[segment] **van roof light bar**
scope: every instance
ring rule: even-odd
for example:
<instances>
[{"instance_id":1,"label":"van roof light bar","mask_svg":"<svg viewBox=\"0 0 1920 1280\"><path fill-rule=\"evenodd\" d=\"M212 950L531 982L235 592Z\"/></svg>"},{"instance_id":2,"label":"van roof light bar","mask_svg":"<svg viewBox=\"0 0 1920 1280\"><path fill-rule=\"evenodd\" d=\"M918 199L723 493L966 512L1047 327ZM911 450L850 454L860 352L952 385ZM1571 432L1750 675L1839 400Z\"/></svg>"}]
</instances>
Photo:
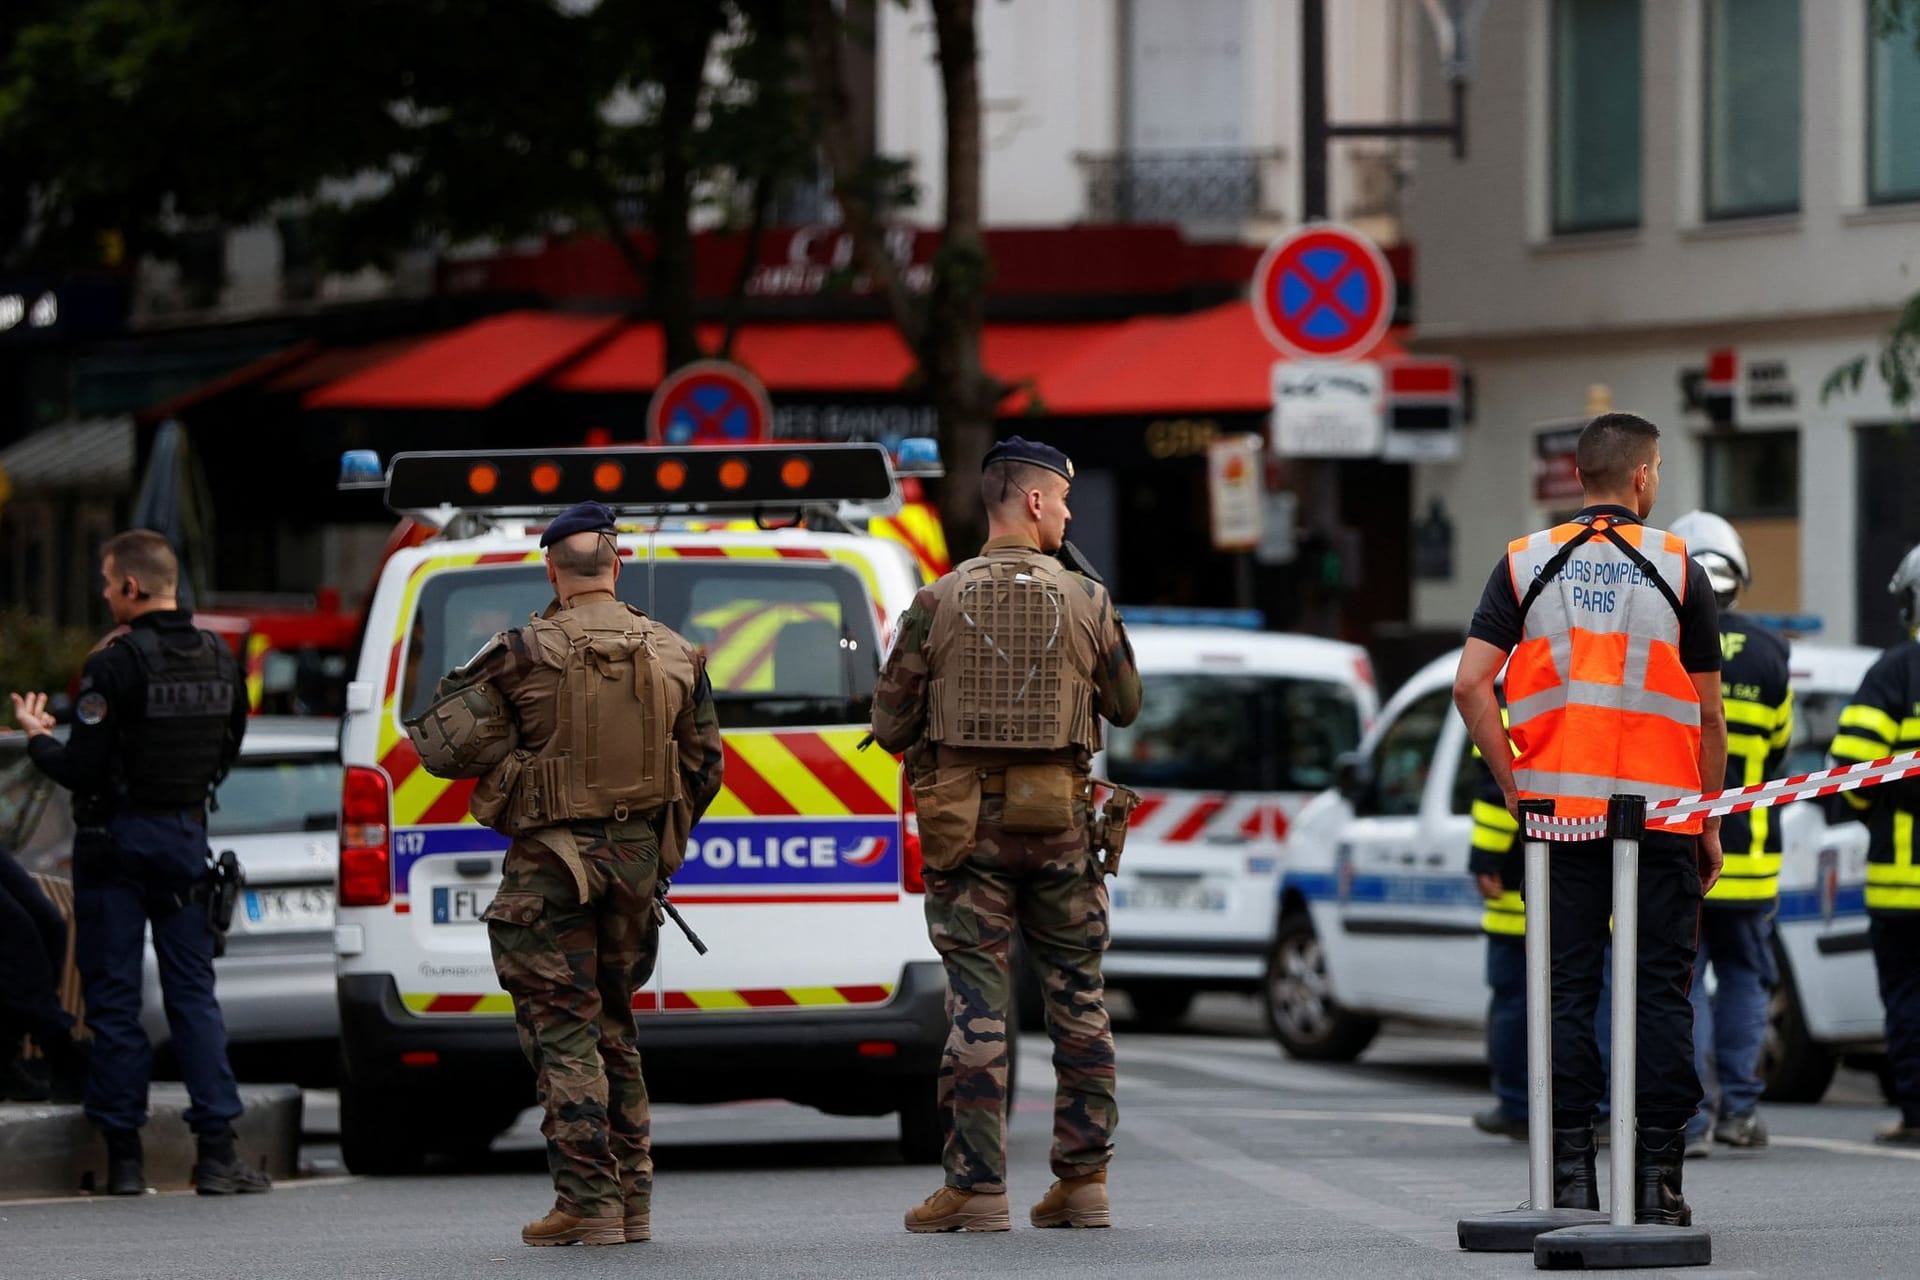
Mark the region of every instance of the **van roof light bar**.
<instances>
[{"instance_id":1,"label":"van roof light bar","mask_svg":"<svg viewBox=\"0 0 1920 1280\"><path fill-rule=\"evenodd\" d=\"M882 514L898 510L902 499L885 449L870 443L748 445L728 448L653 446L465 451L406 452L394 455L385 475L386 504L397 512L456 510L507 516L546 516L581 501L601 501L625 515L659 515L792 510L842 503L859 504Z\"/></svg>"}]
</instances>

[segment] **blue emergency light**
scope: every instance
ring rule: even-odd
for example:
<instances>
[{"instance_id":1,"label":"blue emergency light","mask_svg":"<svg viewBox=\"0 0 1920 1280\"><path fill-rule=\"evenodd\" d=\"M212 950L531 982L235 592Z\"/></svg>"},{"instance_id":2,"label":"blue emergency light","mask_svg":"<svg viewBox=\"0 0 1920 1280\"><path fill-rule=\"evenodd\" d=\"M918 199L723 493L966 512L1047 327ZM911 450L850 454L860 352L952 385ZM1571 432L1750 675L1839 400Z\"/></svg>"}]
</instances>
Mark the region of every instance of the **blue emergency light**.
<instances>
[{"instance_id":1,"label":"blue emergency light","mask_svg":"<svg viewBox=\"0 0 1920 1280\"><path fill-rule=\"evenodd\" d=\"M346 451L341 455L338 482L339 489L361 489L384 488L386 481L378 454L375 450L356 449Z\"/></svg>"},{"instance_id":2,"label":"blue emergency light","mask_svg":"<svg viewBox=\"0 0 1920 1280\"><path fill-rule=\"evenodd\" d=\"M893 462L896 475L906 476L939 477L945 473L937 439L929 437L908 437L900 439L894 451Z\"/></svg>"},{"instance_id":3,"label":"blue emergency light","mask_svg":"<svg viewBox=\"0 0 1920 1280\"><path fill-rule=\"evenodd\" d=\"M1130 625L1154 625L1188 627L1221 627L1256 631L1265 629L1264 612L1257 609L1199 608L1166 606L1141 606L1120 608L1123 619Z\"/></svg>"}]
</instances>

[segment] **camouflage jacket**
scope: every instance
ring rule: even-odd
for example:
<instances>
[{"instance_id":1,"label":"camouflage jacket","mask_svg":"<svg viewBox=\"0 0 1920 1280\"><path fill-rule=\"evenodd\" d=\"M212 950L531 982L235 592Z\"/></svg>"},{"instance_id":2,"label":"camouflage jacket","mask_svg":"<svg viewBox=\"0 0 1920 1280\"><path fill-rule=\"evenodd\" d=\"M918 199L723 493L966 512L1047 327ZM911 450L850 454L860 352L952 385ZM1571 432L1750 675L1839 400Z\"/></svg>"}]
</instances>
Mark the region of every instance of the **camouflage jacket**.
<instances>
[{"instance_id":1,"label":"camouflage jacket","mask_svg":"<svg viewBox=\"0 0 1920 1280\"><path fill-rule=\"evenodd\" d=\"M930 638L938 624L935 587L923 587L898 623L893 645L876 683L871 724L876 742L896 754L916 747L925 736L931 647ZM1068 575L1098 604L1103 658L1092 666L1098 713L1110 723L1123 726L1132 723L1141 708L1142 686L1134 656L1120 618L1103 585L1077 574ZM1033 552L1034 544L1022 536L991 539L982 549L983 556L1016 551Z\"/></svg>"}]
</instances>

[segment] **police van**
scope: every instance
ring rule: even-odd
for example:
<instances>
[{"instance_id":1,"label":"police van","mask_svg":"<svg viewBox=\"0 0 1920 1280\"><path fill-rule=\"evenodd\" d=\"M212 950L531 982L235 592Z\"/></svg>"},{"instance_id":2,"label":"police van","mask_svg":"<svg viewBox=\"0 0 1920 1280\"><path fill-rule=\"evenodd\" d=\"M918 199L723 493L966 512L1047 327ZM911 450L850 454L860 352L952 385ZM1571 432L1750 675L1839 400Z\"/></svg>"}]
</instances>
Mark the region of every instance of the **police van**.
<instances>
[{"instance_id":1,"label":"police van","mask_svg":"<svg viewBox=\"0 0 1920 1280\"><path fill-rule=\"evenodd\" d=\"M341 1038L341 1147L354 1172L406 1172L430 1152L481 1149L534 1100L508 997L496 983L483 914L499 881L506 840L467 815L472 782L438 780L423 770L401 722L425 707L440 677L550 602L537 535L548 517L578 500L603 500L621 513L619 594L704 650L725 744L724 788L692 835L671 899L710 949L701 956L669 924L651 981L632 997L648 1084L655 1100L705 1102L777 1097L845 1115L899 1114L902 1149L911 1160L937 1160L942 1139L934 1085L946 1032L944 974L925 931L919 849L899 762L878 748L862 750L880 658L922 575L903 546L865 533L860 517L897 509L897 473L878 445L814 445L398 454L382 476L376 459L352 455L342 485L384 488L388 506L439 526L438 536L389 557L371 599L342 729L343 773L335 950Z\"/></svg>"},{"instance_id":2,"label":"police van","mask_svg":"<svg viewBox=\"0 0 1920 1280\"><path fill-rule=\"evenodd\" d=\"M1109 985L1127 991L1138 1021L1148 1026L1175 1023L1200 990L1258 990L1276 930L1276 891L1290 824L1311 797L1334 781L1337 760L1356 746L1378 707L1372 666L1363 648L1334 640L1264 632L1257 611L1128 608L1124 614L1147 696L1138 720L1126 728L1110 727L1096 773L1139 792L1121 868L1111 887L1111 944L1103 965Z\"/></svg>"},{"instance_id":3,"label":"police van","mask_svg":"<svg viewBox=\"0 0 1920 1280\"><path fill-rule=\"evenodd\" d=\"M1355 756L1344 766L1339 785L1317 796L1295 820L1279 891L1279 924L1266 975L1267 1014L1272 1033L1290 1056L1312 1060L1351 1061L1367 1048L1385 1017L1476 1029L1484 1025L1487 1001L1483 905L1467 866L1473 802L1481 770L1451 698L1457 651L1427 664L1395 694ZM1783 853L1776 944L1781 974L1761 1066L1772 1099L1810 1102L1823 1095L1841 1052L1877 1048L1883 1024L1866 937L1864 894L1867 837L1864 825L1810 800L1781 808ZM1797 774L1821 769L1839 714L1877 654L1871 649L1794 643L1791 662L1796 722L1787 770Z\"/></svg>"}]
</instances>

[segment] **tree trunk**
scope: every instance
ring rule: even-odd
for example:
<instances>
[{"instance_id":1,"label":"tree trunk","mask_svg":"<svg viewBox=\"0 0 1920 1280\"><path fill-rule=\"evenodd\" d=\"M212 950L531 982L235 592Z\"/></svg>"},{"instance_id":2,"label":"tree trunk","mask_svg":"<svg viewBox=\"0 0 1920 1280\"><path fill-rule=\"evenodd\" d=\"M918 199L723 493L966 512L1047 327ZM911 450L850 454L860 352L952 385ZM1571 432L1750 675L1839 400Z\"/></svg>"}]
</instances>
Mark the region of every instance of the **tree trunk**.
<instances>
[{"instance_id":1,"label":"tree trunk","mask_svg":"<svg viewBox=\"0 0 1920 1280\"><path fill-rule=\"evenodd\" d=\"M975 0L933 0L946 121L944 240L935 261L932 297L918 300L908 292L901 272L886 250L881 222L886 210L876 208L872 186L873 158L855 136L840 40L843 25L832 0L809 0L809 62L823 117L822 142L857 262L881 291L894 322L919 361L922 384L935 409L948 479L940 485L942 517L949 544L968 555L984 537L985 522L975 481L993 438L993 419L1003 389L981 368L980 343L985 289L990 270L981 229L981 125Z\"/></svg>"},{"instance_id":2,"label":"tree trunk","mask_svg":"<svg viewBox=\"0 0 1920 1280\"><path fill-rule=\"evenodd\" d=\"M932 0L945 109L945 200L943 241L935 261L928 331L920 355L938 419L943 456L950 479L941 486L942 517L949 543L965 554L984 540L985 521L974 480L993 441L993 418L1003 389L982 368L980 351L985 292L991 269L983 240L981 222L982 153L976 0Z\"/></svg>"},{"instance_id":3,"label":"tree trunk","mask_svg":"<svg viewBox=\"0 0 1920 1280\"><path fill-rule=\"evenodd\" d=\"M657 243L654 258L654 301L659 313L665 341L665 367L668 373L703 356L695 330L694 279L694 240L691 226L693 167L691 142L718 8L706 5L674 3L660 6L656 45L661 53L661 84L659 186L648 206L647 220Z\"/></svg>"}]
</instances>

